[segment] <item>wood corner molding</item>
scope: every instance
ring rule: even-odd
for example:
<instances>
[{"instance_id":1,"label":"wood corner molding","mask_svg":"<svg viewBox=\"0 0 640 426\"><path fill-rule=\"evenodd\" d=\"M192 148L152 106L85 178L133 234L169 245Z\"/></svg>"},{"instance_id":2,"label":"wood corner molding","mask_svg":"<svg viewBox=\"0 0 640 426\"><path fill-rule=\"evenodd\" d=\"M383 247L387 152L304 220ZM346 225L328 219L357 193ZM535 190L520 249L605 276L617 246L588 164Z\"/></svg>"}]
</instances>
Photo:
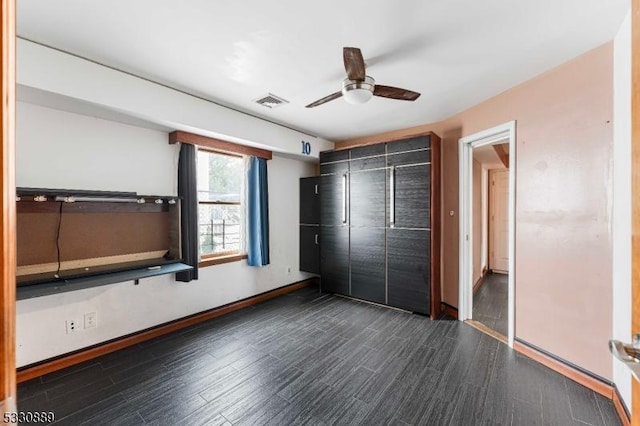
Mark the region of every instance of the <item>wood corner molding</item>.
<instances>
[{"instance_id":1,"label":"wood corner molding","mask_svg":"<svg viewBox=\"0 0 640 426\"><path fill-rule=\"evenodd\" d=\"M626 405L622 399L617 386L614 385L613 394L613 401L614 407L620 419L623 426L631 426L631 419L630 414Z\"/></svg>"},{"instance_id":2,"label":"wood corner molding","mask_svg":"<svg viewBox=\"0 0 640 426\"><path fill-rule=\"evenodd\" d=\"M520 339L516 338L514 342L513 349L523 355L524 355L576 382L613 401L614 388L612 384L606 381L586 372L567 362L549 354Z\"/></svg>"},{"instance_id":3,"label":"wood corner molding","mask_svg":"<svg viewBox=\"0 0 640 426\"><path fill-rule=\"evenodd\" d=\"M446 314L450 316L456 320L458 319L458 309L442 301L441 306L441 310Z\"/></svg>"},{"instance_id":4,"label":"wood corner molding","mask_svg":"<svg viewBox=\"0 0 640 426\"><path fill-rule=\"evenodd\" d=\"M183 143L195 145L226 153L238 154L258 157L268 160L272 160L272 151L238 144L209 137L183 131L176 131L169 133L169 144Z\"/></svg>"}]
</instances>

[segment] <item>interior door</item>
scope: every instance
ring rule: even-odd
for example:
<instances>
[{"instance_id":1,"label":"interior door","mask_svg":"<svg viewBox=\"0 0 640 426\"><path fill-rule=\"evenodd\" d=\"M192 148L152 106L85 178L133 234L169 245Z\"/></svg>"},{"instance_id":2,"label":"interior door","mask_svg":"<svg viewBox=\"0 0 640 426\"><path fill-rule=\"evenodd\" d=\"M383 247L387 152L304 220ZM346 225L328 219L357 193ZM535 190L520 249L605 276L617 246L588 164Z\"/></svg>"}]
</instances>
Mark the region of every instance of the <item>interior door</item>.
<instances>
[{"instance_id":1,"label":"interior door","mask_svg":"<svg viewBox=\"0 0 640 426\"><path fill-rule=\"evenodd\" d=\"M490 173L490 222L489 226L490 230L489 248L490 256L490 261L489 268L496 272L508 273L509 263L508 247L509 235L508 203L509 195L509 170L492 170Z\"/></svg>"}]
</instances>

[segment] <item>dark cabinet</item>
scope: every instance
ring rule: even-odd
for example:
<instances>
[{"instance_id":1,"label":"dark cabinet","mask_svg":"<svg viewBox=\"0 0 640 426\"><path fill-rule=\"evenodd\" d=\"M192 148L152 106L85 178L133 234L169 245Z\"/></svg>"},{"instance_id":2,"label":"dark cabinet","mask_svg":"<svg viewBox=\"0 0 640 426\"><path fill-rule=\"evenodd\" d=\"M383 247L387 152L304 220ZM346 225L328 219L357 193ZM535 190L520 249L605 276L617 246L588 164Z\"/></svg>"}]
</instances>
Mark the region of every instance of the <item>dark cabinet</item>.
<instances>
[{"instance_id":1,"label":"dark cabinet","mask_svg":"<svg viewBox=\"0 0 640 426\"><path fill-rule=\"evenodd\" d=\"M388 229L387 234L387 274L388 304L397 307L428 315L430 306L430 230Z\"/></svg>"},{"instance_id":2,"label":"dark cabinet","mask_svg":"<svg viewBox=\"0 0 640 426\"><path fill-rule=\"evenodd\" d=\"M379 169L375 170L370 170L354 172L350 173L349 177L350 209L350 225L354 227L377 227L384 228L385 224L385 200L386 176L385 169Z\"/></svg>"},{"instance_id":3,"label":"dark cabinet","mask_svg":"<svg viewBox=\"0 0 640 426\"><path fill-rule=\"evenodd\" d=\"M333 292L429 315L434 318L440 310L440 236L439 200L440 196L440 139L431 133L426 135L402 140L337 151L328 151L320 154L319 211L320 274L323 290ZM313 251L316 239L310 230L301 244L302 251Z\"/></svg>"},{"instance_id":4,"label":"dark cabinet","mask_svg":"<svg viewBox=\"0 0 640 426\"><path fill-rule=\"evenodd\" d=\"M320 246L319 241L320 235L320 227L318 226L300 225L300 260L299 269L302 271L318 274L320 273Z\"/></svg>"},{"instance_id":5,"label":"dark cabinet","mask_svg":"<svg viewBox=\"0 0 640 426\"><path fill-rule=\"evenodd\" d=\"M347 224L348 218L348 179L349 175L345 172L340 174L321 175L319 185L321 197L320 210L320 223L325 226L342 226Z\"/></svg>"},{"instance_id":6,"label":"dark cabinet","mask_svg":"<svg viewBox=\"0 0 640 426\"><path fill-rule=\"evenodd\" d=\"M389 180L393 183L394 187L390 189L390 197L394 197L393 212L389 212L389 221L395 228L430 228L430 164L422 164L420 165L408 165L391 168L388 173L394 173L394 179Z\"/></svg>"},{"instance_id":7,"label":"dark cabinet","mask_svg":"<svg viewBox=\"0 0 640 426\"><path fill-rule=\"evenodd\" d=\"M320 181L319 177L300 178L300 208L299 212L300 216L299 243L299 269L303 271L318 274L320 273L320 248L319 243L320 221L320 199L319 195L320 189Z\"/></svg>"},{"instance_id":8,"label":"dark cabinet","mask_svg":"<svg viewBox=\"0 0 640 426\"><path fill-rule=\"evenodd\" d=\"M351 252L351 296L379 303L386 303L385 278L385 228L362 228L352 227L350 236Z\"/></svg>"},{"instance_id":9,"label":"dark cabinet","mask_svg":"<svg viewBox=\"0 0 640 426\"><path fill-rule=\"evenodd\" d=\"M348 295L350 291L349 286L349 228L345 226L336 227L326 226L321 226L320 262L321 286L324 291Z\"/></svg>"},{"instance_id":10,"label":"dark cabinet","mask_svg":"<svg viewBox=\"0 0 640 426\"><path fill-rule=\"evenodd\" d=\"M310 224L319 225L320 221L320 209L319 186L320 182L319 177L300 178L300 194L299 223L302 225Z\"/></svg>"}]
</instances>

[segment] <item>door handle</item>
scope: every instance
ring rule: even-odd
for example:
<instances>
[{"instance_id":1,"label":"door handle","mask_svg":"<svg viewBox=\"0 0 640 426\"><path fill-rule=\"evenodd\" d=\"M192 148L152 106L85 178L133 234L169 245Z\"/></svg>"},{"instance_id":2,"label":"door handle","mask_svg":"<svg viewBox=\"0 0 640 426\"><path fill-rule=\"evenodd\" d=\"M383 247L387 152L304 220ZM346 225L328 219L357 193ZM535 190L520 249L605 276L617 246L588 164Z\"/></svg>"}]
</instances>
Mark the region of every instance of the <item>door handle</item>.
<instances>
[{"instance_id":1,"label":"door handle","mask_svg":"<svg viewBox=\"0 0 640 426\"><path fill-rule=\"evenodd\" d=\"M318 245L318 234L315 234L315 244Z\"/></svg>"},{"instance_id":2,"label":"door handle","mask_svg":"<svg viewBox=\"0 0 640 426\"><path fill-rule=\"evenodd\" d=\"M347 220L347 175L346 172L343 176L342 194L343 200L342 221L343 224L346 224Z\"/></svg>"},{"instance_id":3,"label":"door handle","mask_svg":"<svg viewBox=\"0 0 640 426\"><path fill-rule=\"evenodd\" d=\"M315 184L315 194L318 194L318 184Z\"/></svg>"},{"instance_id":4,"label":"door handle","mask_svg":"<svg viewBox=\"0 0 640 426\"><path fill-rule=\"evenodd\" d=\"M632 344L626 344L617 340L609 340L609 348L614 357L629 367L635 379L640 381L640 334L635 334Z\"/></svg>"},{"instance_id":5,"label":"door handle","mask_svg":"<svg viewBox=\"0 0 640 426\"><path fill-rule=\"evenodd\" d=\"M395 223L395 167L390 167L390 183L389 187L390 211L390 227L394 227Z\"/></svg>"}]
</instances>

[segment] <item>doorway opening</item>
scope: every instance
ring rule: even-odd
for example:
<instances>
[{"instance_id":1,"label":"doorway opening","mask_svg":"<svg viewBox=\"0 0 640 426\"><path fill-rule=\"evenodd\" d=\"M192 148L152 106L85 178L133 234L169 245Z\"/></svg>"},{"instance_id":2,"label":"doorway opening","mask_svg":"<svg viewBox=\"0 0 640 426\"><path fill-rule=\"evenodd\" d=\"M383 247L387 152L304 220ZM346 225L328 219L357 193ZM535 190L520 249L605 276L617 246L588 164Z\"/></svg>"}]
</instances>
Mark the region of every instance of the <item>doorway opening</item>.
<instances>
[{"instance_id":1,"label":"doorway opening","mask_svg":"<svg viewBox=\"0 0 640 426\"><path fill-rule=\"evenodd\" d=\"M512 346L514 337L515 231L515 121L462 138L459 142L460 178L460 246L459 319L465 321L470 320L472 325Z\"/></svg>"}]
</instances>

